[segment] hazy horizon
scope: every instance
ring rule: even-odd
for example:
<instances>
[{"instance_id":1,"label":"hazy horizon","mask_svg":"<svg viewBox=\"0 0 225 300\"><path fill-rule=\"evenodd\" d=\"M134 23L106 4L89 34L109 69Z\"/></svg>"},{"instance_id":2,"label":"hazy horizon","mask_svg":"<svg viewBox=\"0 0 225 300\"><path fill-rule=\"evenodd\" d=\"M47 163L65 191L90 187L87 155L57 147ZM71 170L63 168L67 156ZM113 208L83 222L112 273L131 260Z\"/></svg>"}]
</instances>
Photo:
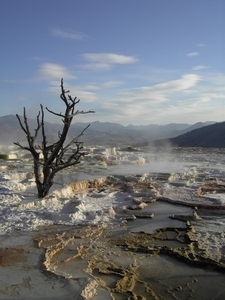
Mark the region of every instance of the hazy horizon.
<instances>
[{"instance_id":1,"label":"hazy horizon","mask_svg":"<svg viewBox=\"0 0 225 300\"><path fill-rule=\"evenodd\" d=\"M101 121L97 120L89 122L87 121L81 121L83 120L77 121L75 117L71 125L78 123L85 123L83 124L91 123L108 123L117 124L125 127L132 126L166 126L174 124L175 125L183 125L192 126L198 123L218 123L225 122L225 118L224 121L218 122L212 120L202 121L198 121L195 123L184 123L186 122L181 123L169 122L171 123L163 124L150 123L148 124L136 124L132 123L125 125L122 124L118 122L108 121ZM62 124L61 118L57 118L55 121L51 120L50 121L46 120L45 122L52 124ZM0 118L15 116L16 118L16 114L7 114L9 115L0 116ZM36 118L34 117L30 118L32 117L27 116L28 118L36 121ZM21 115L19 114L20 117L23 118L22 113ZM19 123L18 124L19 126Z\"/></svg>"}]
</instances>

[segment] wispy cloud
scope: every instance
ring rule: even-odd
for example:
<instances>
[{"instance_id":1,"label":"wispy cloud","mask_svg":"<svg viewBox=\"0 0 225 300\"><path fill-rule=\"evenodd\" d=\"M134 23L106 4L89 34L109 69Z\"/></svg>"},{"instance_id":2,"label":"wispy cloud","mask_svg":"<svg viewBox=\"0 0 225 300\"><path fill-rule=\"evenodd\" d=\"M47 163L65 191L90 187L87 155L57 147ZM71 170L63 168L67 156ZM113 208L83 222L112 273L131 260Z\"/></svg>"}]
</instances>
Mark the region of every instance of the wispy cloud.
<instances>
[{"instance_id":1,"label":"wispy cloud","mask_svg":"<svg viewBox=\"0 0 225 300\"><path fill-rule=\"evenodd\" d=\"M206 45L202 43L197 44L198 47L205 47Z\"/></svg>"},{"instance_id":2,"label":"wispy cloud","mask_svg":"<svg viewBox=\"0 0 225 300\"><path fill-rule=\"evenodd\" d=\"M95 117L102 121L108 121L117 122L123 124L155 124L167 124L172 122L179 123L186 123L193 124L200 121L217 120L224 121L224 109L225 89L223 84L224 80L224 76L220 74L207 74L202 77L195 74L186 74L177 79L168 81L150 86L141 86L134 89L118 90L116 94L110 94L102 97L96 93L96 99L93 104L98 106ZM215 84L211 84L211 78L214 78Z\"/></svg>"},{"instance_id":3,"label":"wispy cloud","mask_svg":"<svg viewBox=\"0 0 225 300\"><path fill-rule=\"evenodd\" d=\"M210 104L209 103L214 100L224 99L225 98L225 94L224 93L220 93L215 91L214 93L208 92L202 93L200 92L196 93L197 95L186 100L183 100L179 101L179 105L186 106L186 107L190 107L190 106L194 107L202 105L206 105L206 103Z\"/></svg>"},{"instance_id":4,"label":"wispy cloud","mask_svg":"<svg viewBox=\"0 0 225 300\"><path fill-rule=\"evenodd\" d=\"M24 102L28 99L26 97L22 96L21 96L17 98L20 102Z\"/></svg>"},{"instance_id":5,"label":"wispy cloud","mask_svg":"<svg viewBox=\"0 0 225 300\"><path fill-rule=\"evenodd\" d=\"M82 40L88 37L86 36L88 35L86 35L82 33L76 33L75 31L71 30L52 29L51 32L52 35L56 37L67 39L78 40Z\"/></svg>"},{"instance_id":6,"label":"wispy cloud","mask_svg":"<svg viewBox=\"0 0 225 300\"><path fill-rule=\"evenodd\" d=\"M35 56L30 59L37 61L42 61L43 59L43 58Z\"/></svg>"},{"instance_id":7,"label":"wispy cloud","mask_svg":"<svg viewBox=\"0 0 225 300\"><path fill-rule=\"evenodd\" d=\"M44 63L46 64L42 64L39 69L36 76L38 80L60 80L61 78L68 79L76 79L76 77L72 75L72 74L68 69L63 66L57 64L49 63Z\"/></svg>"},{"instance_id":8,"label":"wispy cloud","mask_svg":"<svg viewBox=\"0 0 225 300\"><path fill-rule=\"evenodd\" d=\"M98 85L94 84L87 84L81 87L83 88L81 89L86 90L99 90L102 88Z\"/></svg>"},{"instance_id":9,"label":"wispy cloud","mask_svg":"<svg viewBox=\"0 0 225 300\"><path fill-rule=\"evenodd\" d=\"M195 66L191 69L198 71L196 70L201 70L205 69L210 68L209 66L199 65L197 66Z\"/></svg>"},{"instance_id":10,"label":"wispy cloud","mask_svg":"<svg viewBox=\"0 0 225 300\"><path fill-rule=\"evenodd\" d=\"M197 52L191 52L186 55L186 56L190 57L197 56L200 54Z\"/></svg>"},{"instance_id":11,"label":"wispy cloud","mask_svg":"<svg viewBox=\"0 0 225 300\"><path fill-rule=\"evenodd\" d=\"M145 101L149 103L158 103L168 101L168 94L177 92L181 91L185 91L194 86L200 81L200 77L198 75L194 74L186 74L188 75L184 75L179 79L174 80L152 86L146 87L142 87L131 90L122 93L127 97L123 99L123 101L128 102L140 100Z\"/></svg>"},{"instance_id":12,"label":"wispy cloud","mask_svg":"<svg viewBox=\"0 0 225 300\"><path fill-rule=\"evenodd\" d=\"M115 88L124 84L123 82L117 81L108 81L102 84L103 89L104 88Z\"/></svg>"},{"instance_id":13,"label":"wispy cloud","mask_svg":"<svg viewBox=\"0 0 225 300\"><path fill-rule=\"evenodd\" d=\"M167 118L169 123L177 118L176 114L181 115L184 113L181 109L186 109L187 103L185 107L177 101L181 98L190 98L195 92L194 90L201 79L197 74L186 74L177 79L168 81L150 86L142 86L132 89L123 90L118 91L118 94L114 96L114 100L112 102L112 96L110 96L101 103L101 113L102 117L106 122L105 116L110 115L112 120L123 124L130 123L137 124L164 123ZM181 121L183 123L182 117L180 117Z\"/></svg>"},{"instance_id":14,"label":"wispy cloud","mask_svg":"<svg viewBox=\"0 0 225 300\"><path fill-rule=\"evenodd\" d=\"M112 53L87 53L82 55L83 59L88 62L81 67L88 69L96 70L100 69L105 70L111 69L114 65L129 64L134 63L138 61L138 59L133 56L128 56Z\"/></svg>"}]
</instances>

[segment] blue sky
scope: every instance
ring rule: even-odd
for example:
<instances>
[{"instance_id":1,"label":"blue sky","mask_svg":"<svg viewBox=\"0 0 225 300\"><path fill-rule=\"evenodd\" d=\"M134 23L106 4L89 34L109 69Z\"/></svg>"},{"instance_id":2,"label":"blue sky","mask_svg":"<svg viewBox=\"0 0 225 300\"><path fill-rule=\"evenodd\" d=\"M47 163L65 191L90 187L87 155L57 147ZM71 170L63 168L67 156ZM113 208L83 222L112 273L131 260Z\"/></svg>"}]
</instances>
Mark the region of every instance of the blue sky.
<instances>
[{"instance_id":1,"label":"blue sky","mask_svg":"<svg viewBox=\"0 0 225 300\"><path fill-rule=\"evenodd\" d=\"M21 114L25 105L29 117L36 117L41 104L57 112L63 112L64 106L59 97L60 91L60 81L63 77L65 88L70 90L72 96L80 97L79 110L95 110L96 114L79 115L73 120L81 122L106 121L119 123L124 125L133 124L138 125L180 123L194 124L199 121L225 121L225 0L219 0L112 0L0 0L1 17L0 22L0 116L12 114ZM46 120L53 122L58 121L46 112Z\"/></svg>"}]
</instances>

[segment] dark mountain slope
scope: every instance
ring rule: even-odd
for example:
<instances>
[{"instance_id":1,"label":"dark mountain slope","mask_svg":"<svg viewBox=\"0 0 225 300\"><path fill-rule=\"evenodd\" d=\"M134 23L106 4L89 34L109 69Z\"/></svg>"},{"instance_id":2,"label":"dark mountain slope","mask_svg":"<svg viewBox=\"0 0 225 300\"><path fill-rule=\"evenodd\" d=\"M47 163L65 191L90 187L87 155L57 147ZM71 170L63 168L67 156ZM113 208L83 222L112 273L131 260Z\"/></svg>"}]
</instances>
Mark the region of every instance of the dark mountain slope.
<instances>
[{"instance_id":1,"label":"dark mountain slope","mask_svg":"<svg viewBox=\"0 0 225 300\"><path fill-rule=\"evenodd\" d=\"M173 144L182 147L204 147L211 148L209 147L216 148L225 148L225 122L221 122L223 123L218 123L211 125L206 126L199 129L196 129L184 134L171 139L169 139L172 143Z\"/></svg>"},{"instance_id":2,"label":"dark mountain slope","mask_svg":"<svg viewBox=\"0 0 225 300\"><path fill-rule=\"evenodd\" d=\"M225 148L225 122L220 122L222 123L217 123L193 130L182 135L180 135L174 138L167 139L163 139L149 142L148 145L161 146L168 144L173 146L184 147L194 147L217 148Z\"/></svg>"}]
</instances>

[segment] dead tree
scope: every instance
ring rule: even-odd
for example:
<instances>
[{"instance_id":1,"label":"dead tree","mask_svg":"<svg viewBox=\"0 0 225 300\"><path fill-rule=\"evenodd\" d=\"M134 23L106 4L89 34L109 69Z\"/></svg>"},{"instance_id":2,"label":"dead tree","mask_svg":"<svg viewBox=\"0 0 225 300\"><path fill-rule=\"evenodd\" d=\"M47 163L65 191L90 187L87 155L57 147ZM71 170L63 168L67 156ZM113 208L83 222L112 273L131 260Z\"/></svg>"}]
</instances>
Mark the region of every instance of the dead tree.
<instances>
[{"instance_id":1,"label":"dead tree","mask_svg":"<svg viewBox=\"0 0 225 300\"><path fill-rule=\"evenodd\" d=\"M48 193L54 182L53 181L55 174L61 170L80 163L81 158L86 154L83 149L83 142L80 142L79 139L90 125L90 123L81 133L66 144L66 139L74 116L79 114L94 113L94 111L85 111L75 110L76 105L81 101L76 98L78 97L73 98L68 94L69 92L64 89L63 83L63 79L61 79L61 93L60 97L65 105L65 110L64 114L55 112L50 110L46 107L47 112L62 118L63 126L62 132L58 134L58 140L48 145L48 143L45 131L44 112L43 106L40 105L41 109L36 117L37 125L32 136L29 126L25 107L23 113L23 120L18 114L16 115L20 125L26 136L28 146L22 146L19 142L15 142L14 144L25 150L29 151L33 155L34 169L34 174L39 198L45 197ZM36 146L35 142L40 131L41 137L41 144Z\"/></svg>"}]
</instances>

